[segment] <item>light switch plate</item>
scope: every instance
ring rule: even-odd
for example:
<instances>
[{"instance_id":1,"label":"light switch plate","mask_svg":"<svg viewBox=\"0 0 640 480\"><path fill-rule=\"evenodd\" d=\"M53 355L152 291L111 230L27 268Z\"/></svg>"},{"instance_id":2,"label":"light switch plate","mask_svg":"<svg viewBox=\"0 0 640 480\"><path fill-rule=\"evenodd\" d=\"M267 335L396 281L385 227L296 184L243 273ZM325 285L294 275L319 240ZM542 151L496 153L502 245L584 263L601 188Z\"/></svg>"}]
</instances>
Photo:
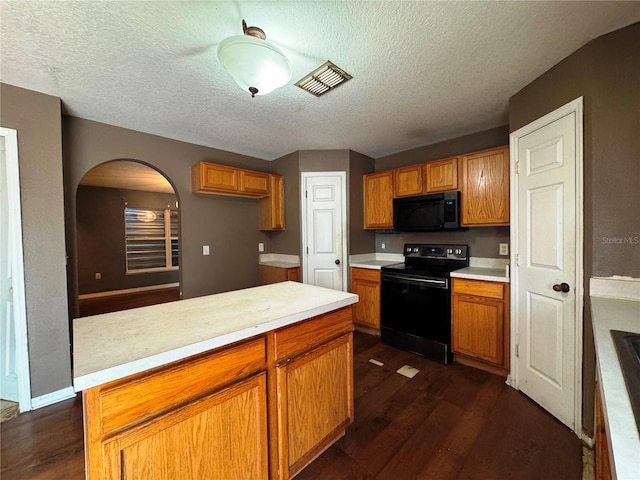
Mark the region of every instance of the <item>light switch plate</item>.
<instances>
[{"instance_id":1,"label":"light switch plate","mask_svg":"<svg viewBox=\"0 0 640 480\"><path fill-rule=\"evenodd\" d=\"M203 255L205 256L210 255L210 249L209 245L203 245Z\"/></svg>"},{"instance_id":2,"label":"light switch plate","mask_svg":"<svg viewBox=\"0 0 640 480\"><path fill-rule=\"evenodd\" d=\"M384 250L386 249L386 243L382 242L381 245L381 249Z\"/></svg>"},{"instance_id":3,"label":"light switch plate","mask_svg":"<svg viewBox=\"0 0 640 480\"><path fill-rule=\"evenodd\" d=\"M499 246L499 254L502 255L509 255L509 244L507 243L500 243Z\"/></svg>"},{"instance_id":4,"label":"light switch plate","mask_svg":"<svg viewBox=\"0 0 640 480\"><path fill-rule=\"evenodd\" d=\"M264 243L260 243L259 242L258 247L259 252L264 252Z\"/></svg>"}]
</instances>

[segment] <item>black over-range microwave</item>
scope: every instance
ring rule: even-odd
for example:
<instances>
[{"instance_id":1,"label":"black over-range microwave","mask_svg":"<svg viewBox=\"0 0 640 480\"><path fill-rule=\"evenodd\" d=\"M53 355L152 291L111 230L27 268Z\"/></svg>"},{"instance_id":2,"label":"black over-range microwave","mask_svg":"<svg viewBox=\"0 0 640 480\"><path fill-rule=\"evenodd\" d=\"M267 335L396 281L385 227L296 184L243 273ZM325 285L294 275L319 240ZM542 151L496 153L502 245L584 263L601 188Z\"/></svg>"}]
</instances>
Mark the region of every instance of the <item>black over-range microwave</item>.
<instances>
[{"instance_id":1,"label":"black over-range microwave","mask_svg":"<svg viewBox=\"0 0 640 480\"><path fill-rule=\"evenodd\" d=\"M427 231L460 230L460 191L451 191L442 193L411 197L398 198L393 200L393 217L394 231Z\"/></svg>"}]
</instances>

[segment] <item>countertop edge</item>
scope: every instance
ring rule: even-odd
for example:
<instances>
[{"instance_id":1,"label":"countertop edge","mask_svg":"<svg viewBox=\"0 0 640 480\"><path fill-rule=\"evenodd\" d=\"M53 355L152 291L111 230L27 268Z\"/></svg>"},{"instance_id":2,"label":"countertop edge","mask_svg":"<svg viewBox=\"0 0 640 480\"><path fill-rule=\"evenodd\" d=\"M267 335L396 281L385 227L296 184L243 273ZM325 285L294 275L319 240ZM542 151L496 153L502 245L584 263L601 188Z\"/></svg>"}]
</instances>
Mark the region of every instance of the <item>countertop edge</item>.
<instances>
[{"instance_id":1,"label":"countertop edge","mask_svg":"<svg viewBox=\"0 0 640 480\"><path fill-rule=\"evenodd\" d=\"M450 272L450 276L453 278L469 279L485 281L491 281L505 283L510 283L510 278L506 276L504 269L500 270L501 269L478 267L468 267L462 269Z\"/></svg>"},{"instance_id":2,"label":"countertop edge","mask_svg":"<svg viewBox=\"0 0 640 480\"><path fill-rule=\"evenodd\" d=\"M308 319L357 303L359 297L355 295L344 299L337 300L322 306L303 311L216 337L196 343L180 347L164 352L123 364L77 377L72 380L75 393L154 368L158 367L237 342Z\"/></svg>"},{"instance_id":3,"label":"countertop edge","mask_svg":"<svg viewBox=\"0 0 640 480\"><path fill-rule=\"evenodd\" d=\"M615 474L615 478L621 479L632 478L637 472L637 466L640 462L640 438L636 425L626 386L610 331L613 329L629 331L633 331L634 324L630 321L624 322L626 315L635 313L631 309L640 309L640 302L636 300L618 299L607 297L591 296L592 319L596 351L599 388L602 395L602 400L612 466ZM636 324L635 331L640 331Z\"/></svg>"}]
</instances>

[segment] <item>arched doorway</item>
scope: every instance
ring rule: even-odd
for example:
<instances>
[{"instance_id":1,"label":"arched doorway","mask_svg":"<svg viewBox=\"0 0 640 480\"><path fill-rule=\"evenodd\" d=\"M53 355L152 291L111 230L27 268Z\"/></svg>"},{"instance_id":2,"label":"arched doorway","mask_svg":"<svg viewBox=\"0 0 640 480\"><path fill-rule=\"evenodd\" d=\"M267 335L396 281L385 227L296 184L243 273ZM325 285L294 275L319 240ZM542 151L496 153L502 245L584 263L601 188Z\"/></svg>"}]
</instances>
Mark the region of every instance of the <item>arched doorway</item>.
<instances>
[{"instance_id":1,"label":"arched doorway","mask_svg":"<svg viewBox=\"0 0 640 480\"><path fill-rule=\"evenodd\" d=\"M150 166L134 160L113 160L99 165L88 171L80 181L76 194L76 217L78 268L78 299L80 317L177 300L180 296L179 251L180 247L179 200L176 191L165 175Z\"/></svg>"}]
</instances>

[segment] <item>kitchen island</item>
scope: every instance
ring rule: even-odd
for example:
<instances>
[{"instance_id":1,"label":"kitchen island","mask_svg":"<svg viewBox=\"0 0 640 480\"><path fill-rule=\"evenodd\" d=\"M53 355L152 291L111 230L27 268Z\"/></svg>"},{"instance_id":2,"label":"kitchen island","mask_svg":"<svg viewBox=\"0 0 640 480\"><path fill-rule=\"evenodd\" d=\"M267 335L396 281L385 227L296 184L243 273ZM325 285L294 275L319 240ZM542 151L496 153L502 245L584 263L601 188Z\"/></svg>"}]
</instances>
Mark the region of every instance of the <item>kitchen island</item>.
<instances>
[{"instance_id":1,"label":"kitchen island","mask_svg":"<svg viewBox=\"0 0 640 480\"><path fill-rule=\"evenodd\" d=\"M336 439L353 420L352 305L358 301L356 295L293 282L286 282L74 320L74 389L83 393L86 469L88 479L141 478L253 478L289 479Z\"/></svg>"}]
</instances>

